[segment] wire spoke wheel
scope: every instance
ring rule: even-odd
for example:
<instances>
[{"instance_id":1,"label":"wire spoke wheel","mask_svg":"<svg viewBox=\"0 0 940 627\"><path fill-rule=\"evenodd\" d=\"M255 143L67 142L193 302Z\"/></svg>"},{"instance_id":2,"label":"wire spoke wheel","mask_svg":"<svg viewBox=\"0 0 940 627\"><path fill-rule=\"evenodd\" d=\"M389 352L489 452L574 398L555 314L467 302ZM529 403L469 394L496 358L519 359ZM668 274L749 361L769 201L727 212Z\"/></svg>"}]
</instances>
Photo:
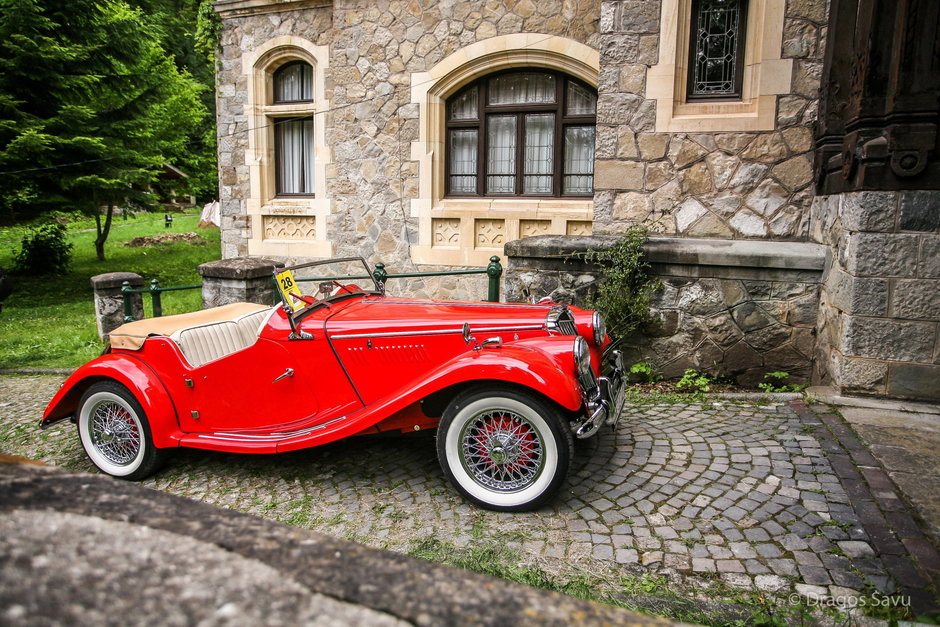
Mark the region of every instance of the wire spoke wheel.
<instances>
[{"instance_id":1,"label":"wire spoke wheel","mask_svg":"<svg viewBox=\"0 0 940 627\"><path fill-rule=\"evenodd\" d=\"M109 400L105 400L97 402L92 409L91 439L95 447L106 459L115 464L123 466L133 462L139 452L141 444L140 433L140 422L123 405Z\"/></svg>"},{"instance_id":2,"label":"wire spoke wheel","mask_svg":"<svg viewBox=\"0 0 940 627\"><path fill-rule=\"evenodd\" d=\"M502 511L523 511L537 508L553 496L567 476L573 445L570 430L556 407L547 401L519 390L498 387L472 389L456 397L445 411L438 429L437 442L438 457L445 473L456 489L469 500L485 508Z\"/></svg>"},{"instance_id":3,"label":"wire spoke wheel","mask_svg":"<svg viewBox=\"0 0 940 627\"><path fill-rule=\"evenodd\" d=\"M158 449L154 446L149 423L141 405L127 388L112 380L93 384L82 396L77 414L77 423L80 440L89 459L98 469L110 475L131 480L140 480L152 474L162 465L167 453L167 449Z\"/></svg>"},{"instance_id":4,"label":"wire spoke wheel","mask_svg":"<svg viewBox=\"0 0 940 627\"><path fill-rule=\"evenodd\" d=\"M537 478L544 468L544 458L542 438L524 416L508 410L499 409L482 412L466 424L461 435L462 449L462 463L471 476L482 485L501 492L511 492L525 488Z\"/></svg>"}]
</instances>

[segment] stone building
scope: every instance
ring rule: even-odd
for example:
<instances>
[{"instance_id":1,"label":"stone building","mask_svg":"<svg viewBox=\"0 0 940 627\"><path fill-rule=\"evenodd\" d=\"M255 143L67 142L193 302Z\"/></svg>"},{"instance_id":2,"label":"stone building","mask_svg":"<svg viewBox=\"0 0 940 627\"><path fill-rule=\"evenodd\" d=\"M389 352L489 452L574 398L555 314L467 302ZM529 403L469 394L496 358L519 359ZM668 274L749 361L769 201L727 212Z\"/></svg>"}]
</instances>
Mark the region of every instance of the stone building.
<instances>
[{"instance_id":1,"label":"stone building","mask_svg":"<svg viewBox=\"0 0 940 627\"><path fill-rule=\"evenodd\" d=\"M215 6L222 19L218 109L224 257L255 256L289 258L359 255L399 272L485 265L490 255L510 255L505 290L510 301L549 294L558 299L581 299L598 274L593 269L559 262L558 256L603 245L632 224L645 225L652 234L649 256L665 285L654 301L655 324L633 339L630 357L649 359L670 376L692 366L751 382L776 369L859 392L936 398L938 353L936 267L938 201L932 192L907 193L938 186L923 169L886 188L870 178L838 187L831 173L841 138L889 162L903 131L890 131L882 145L850 124L837 125L847 108L824 98L826 121L817 138L821 95L856 90L849 70L862 53L832 34L880 23L885 31L937 27L937 10L926 0L895 2L873 23L870 4L853 0L331 0L219 0ZM477 298L483 290L470 281L400 283L395 289L417 295ZM929 88L904 109L908 125L929 120ZM936 156L936 135L918 131L919 155ZM891 249L908 262L881 267L880 251ZM925 60L915 69L936 86L936 69ZM881 342L871 329L893 323L891 342ZM866 79L889 91L880 69ZM877 230L862 212L884 217ZM881 130L894 113L881 107Z\"/></svg>"}]
</instances>

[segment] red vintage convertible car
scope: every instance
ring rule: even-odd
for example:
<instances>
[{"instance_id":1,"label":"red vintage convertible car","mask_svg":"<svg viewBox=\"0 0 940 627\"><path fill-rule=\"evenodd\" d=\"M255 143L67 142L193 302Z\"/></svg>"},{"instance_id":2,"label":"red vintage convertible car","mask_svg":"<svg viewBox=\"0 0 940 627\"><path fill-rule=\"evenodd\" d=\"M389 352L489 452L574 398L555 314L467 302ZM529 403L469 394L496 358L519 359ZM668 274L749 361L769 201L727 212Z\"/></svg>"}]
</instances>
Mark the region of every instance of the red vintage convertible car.
<instances>
[{"instance_id":1,"label":"red vintage convertible car","mask_svg":"<svg viewBox=\"0 0 940 627\"><path fill-rule=\"evenodd\" d=\"M88 457L103 473L135 481L155 473L171 448L184 447L246 453L273 453L308 448L355 435L384 432L410 432L437 428L437 453L444 472L459 492L482 507L499 510L524 510L539 507L558 490L570 467L574 437L592 437L605 424L615 424L622 410L624 381L622 359L617 351L603 351L609 344L601 314L554 303L536 305L401 299L384 294L384 286L372 279L364 259L349 258L298 265L281 275L283 306L239 303L188 314L128 322L111 333L106 352L71 374L45 410L41 427L72 418ZM315 296L302 294L303 274L325 276L326 264L357 265L353 273L339 276L339 280L371 281L369 289L336 280L317 280Z\"/></svg>"}]
</instances>

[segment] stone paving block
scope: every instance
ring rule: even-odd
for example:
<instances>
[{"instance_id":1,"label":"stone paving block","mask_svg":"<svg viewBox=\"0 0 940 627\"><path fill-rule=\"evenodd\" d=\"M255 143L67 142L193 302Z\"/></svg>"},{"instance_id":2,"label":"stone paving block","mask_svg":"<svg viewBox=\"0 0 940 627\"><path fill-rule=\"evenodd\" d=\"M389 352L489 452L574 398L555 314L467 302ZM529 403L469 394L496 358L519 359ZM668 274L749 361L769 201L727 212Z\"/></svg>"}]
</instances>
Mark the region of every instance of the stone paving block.
<instances>
[{"instance_id":1,"label":"stone paving block","mask_svg":"<svg viewBox=\"0 0 940 627\"><path fill-rule=\"evenodd\" d=\"M882 473L855 469L863 445L852 439L840 449L839 438L855 437L834 414L825 420L836 434L807 435L803 429L820 423L814 412L787 405L691 410L683 406L631 407L616 432L579 442L569 482L558 498L543 510L530 514L496 514L476 509L460 499L445 482L436 464L432 439L340 442L312 453L286 454L274 462L258 457L214 456L188 451L146 485L257 514L287 518L298 511L294 503L310 502L311 525L329 534L347 534L366 543L408 552L415 538L429 537L458 548L493 541L545 561L547 572L564 578L580 572L571 563L595 569L630 567L653 573L664 567L688 577L718 573L726 583L784 593L796 586L863 588L863 577L893 576L912 583L916 574L908 553L937 569L937 560ZM273 510L264 510L272 491L280 495ZM81 451L75 448L75 459L53 460L82 464ZM892 535L890 524L904 534L904 544ZM852 553L853 542L875 551ZM0 441L5 441L7 425L0 422ZM199 479L183 484L179 476Z\"/></svg>"},{"instance_id":2,"label":"stone paving block","mask_svg":"<svg viewBox=\"0 0 940 627\"><path fill-rule=\"evenodd\" d=\"M754 579L754 584L757 589L768 592L778 592L788 587L788 583L786 579L777 575L757 575Z\"/></svg>"},{"instance_id":3,"label":"stone paving block","mask_svg":"<svg viewBox=\"0 0 940 627\"><path fill-rule=\"evenodd\" d=\"M847 556L851 558L875 556L875 553L871 546L866 542L854 541L842 541L836 543L845 554Z\"/></svg>"},{"instance_id":4,"label":"stone paving block","mask_svg":"<svg viewBox=\"0 0 940 627\"><path fill-rule=\"evenodd\" d=\"M796 577L798 574L796 562L791 559L768 559L767 564L771 571L778 575L790 577Z\"/></svg>"},{"instance_id":5,"label":"stone paving block","mask_svg":"<svg viewBox=\"0 0 940 627\"><path fill-rule=\"evenodd\" d=\"M842 586L855 589L861 589L865 587L864 579L857 574L849 571L835 570L831 570L830 575L836 585Z\"/></svg>"},{"instance_id":6,"label":"stone paving block","mask_svg":"<svg viewBox=\"0 0 940 627\"><path fill-rule=\"evenodd\" d=\"M715 561L717 572L722 573L745 573L746 571L744 564L740 560L728 559L720 559Z\"/></svg>"},{"instance_id":7,"label":"stone paving block","mask_svg":"<svg viewBox=\"0 0 940 627\"><path fill-rule=\"evenodd\" d=\"M926 585L925 581L917 571L910 559L902 556L883 556L882 560L888 571L898 583L907 588L922 588Z\"/></svg>"},{"instance_id":8,"label":"stone paving block","mask_svg":"<svg viewBox=\"0 0 940 627\"><path fill-rule=\"evenodd\" d=\"M692 568L693 572L706 573L716 572L715 560L704 558L698 558L692 557Z\"/></svg>"},{"instance_id":9,"label":"stone paving block","mask_svg":"<svg viewBox=\"0 0 940 627\"><path fill-rule=\"evenodd\" d=\"M807 566L802 566L802 565L797 567L801 577L806 583L814 585L828 585L832 583L832 581L827 570L823 567Z\"/></svg>"}]
</instances>

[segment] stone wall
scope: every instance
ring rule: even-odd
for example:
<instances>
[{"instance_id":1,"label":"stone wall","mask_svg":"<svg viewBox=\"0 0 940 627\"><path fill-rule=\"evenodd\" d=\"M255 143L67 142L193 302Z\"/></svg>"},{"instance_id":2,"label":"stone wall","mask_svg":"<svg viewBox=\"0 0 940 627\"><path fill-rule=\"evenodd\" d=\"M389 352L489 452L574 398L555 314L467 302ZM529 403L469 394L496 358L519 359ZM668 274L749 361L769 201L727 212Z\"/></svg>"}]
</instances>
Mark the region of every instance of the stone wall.
<instances>
[{"instance_id":1,"label":"stone wall","mask_svg":"<svg viewBox=\"0 0 940 627\"><path fill-rule=\"evenodd\" d=\"M654 88L668 82L666 93L673 94L673 78L681 88L683 68L669 65L683 60L664 58L667 45L684 55L683 46L661 38L675 35L681 24L662 24L663 16L674 21L688 3L665 0L603 0L601 24L601 54L595 188L595 233L615 233L640 222L656 234L706 238L798 240L808 239L809 210L813 195L812 127L816 117L824 44L826 0L792 0L788 2L751 2L754 11L766 5L767 21L782 20L781 35L766 23L761 25L778 41L765 41L760 45L773 48L775 59L762 62L762 81L782 84L767 95L762 85L752 85L754 103L763 103L768 120L736 115L709 115L709 110L727 105L720 103L699 107L700 117L684 116L683 125L702 131L656 132L669 126L664 114L674 106L671 97L665 107L652 98ZM764 50L749 50L746 59L749 69L763 58ZM770 126L762 130L739 130L748 126Z\"/></svg>"},{"instance_id":2,"label":"stone wall","mask_svg":"<svg viewBox=\"0 0 940 627\"><path fill-rule=\"evenodd\" d=\"M219 4L223 19L218 92L219 145L222 198L223 258L247 255L253 234L247 207L254 190L245 161L249 135L248 84L243 63L257 48L277 37L295 37L329 49L324 94L314 96L330 102L329 112L324 113L326 144L332 152L326 171L325 193L330 207L324 223L334 256L362 255L370 264L382 260L395 273L435 269L414 264L409 251L418 241L418 220L413 214L409 202L419 194L419 163L412 158L412 143L419 140L419 105L412 103L412 75L427 71L446 56L479 41L513 33L537 33L560 36L597 48L600 0L494 0L484 4L468 0L444 3L427 0L395 0L308 3L293 0L277 3L260 3L230 14ZM399 282L389 287L420 296L478 298L476 281L436 280Z\"/></svg>"},{"instance_id":3,"label":"stone wall","mask_svg":"<svg viewBox=\"0 0 940 627\"><path fill-rule=\"evenodd\" d=\"M825 247L808 243L733 242L723 240L661 238L649 240L645 250L654 275L662 280L662 288L655 293L652 304L652 323L624 340L625 359L629 363L648 361L665 377L679 377L687 367L733 378L740 383L750 385L762 381L766 372L786 371L796 380L808 380L811 375L820 280L825 258ZM600 235L580 238L544 236L507 243L508 266L506 281L506 301L522 302L548 295L555 301L585 305L603 272L577 259L577 253L602 249L618 238Z\"/></svg>"},{"instance_id":4,"label":"stone wall","mask_svg":"<svg viewBox=\"0 0 940 627\"><path fill-rule=\"evenodd\" d=\"M935 400L940 399L940 220L940 191L863 191L817 197L813 207L812 238L831 247L831 264L823 286L818 320L819 340L815 383L834 385L844 392Z\"/></svg>"}]
</instances>

